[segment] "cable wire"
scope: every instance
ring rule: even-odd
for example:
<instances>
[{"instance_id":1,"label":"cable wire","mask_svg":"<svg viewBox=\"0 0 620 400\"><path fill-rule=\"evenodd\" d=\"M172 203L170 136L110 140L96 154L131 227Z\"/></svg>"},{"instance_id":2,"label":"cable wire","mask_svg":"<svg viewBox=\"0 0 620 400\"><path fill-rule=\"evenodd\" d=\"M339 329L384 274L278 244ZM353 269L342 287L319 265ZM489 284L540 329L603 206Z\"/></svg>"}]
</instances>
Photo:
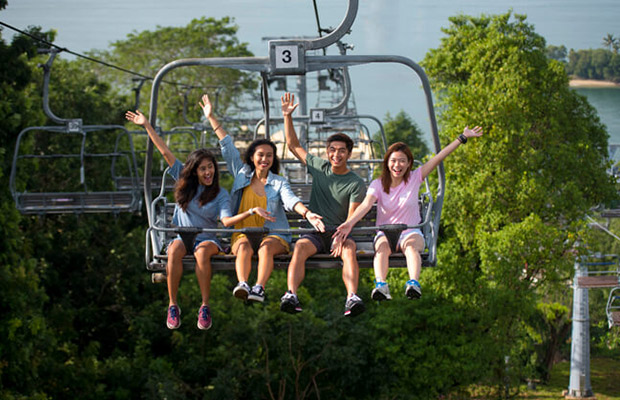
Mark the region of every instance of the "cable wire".
<instances>
[{"instance_id":1,"label":"cable wire","mask_svg":"<svg viewBox=\"0 0 620 400\"><path fill-rule=\"evenodd\" d=\"M36 41L57 49L62 52L64 52L89 61L130 74L148 80L153 80L154 78L119 66L78 53L50 42L46 40L14 27L4 22L0 21L0 25L10 29L21 34L29 37ZM173 85L187 87L189 85L182 83L162 80L162 82ZM190 86L193 87L200 88L197 86Z\"/></svg>"}]
</instances>

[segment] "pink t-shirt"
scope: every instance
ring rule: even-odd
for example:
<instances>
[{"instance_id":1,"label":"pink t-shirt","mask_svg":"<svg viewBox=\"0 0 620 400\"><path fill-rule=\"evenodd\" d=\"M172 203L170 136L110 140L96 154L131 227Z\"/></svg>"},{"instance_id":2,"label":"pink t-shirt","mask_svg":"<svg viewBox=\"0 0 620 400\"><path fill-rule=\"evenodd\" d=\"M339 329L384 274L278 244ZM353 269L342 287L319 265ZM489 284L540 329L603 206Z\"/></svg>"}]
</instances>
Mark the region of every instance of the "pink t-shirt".
<instances>
[{"instance_id":1,"label":"pink t-shirt","mask_svg":"<svg viewBox=\"0 0 620 400\"><path fill-rule=\"evenodd\" d=\"M390 194L384 192L380 179L373 180L369 186L367 191L367 195L371 195L377 199L377 214L376 221L377 225L390 224L406 224L410 226L419 224L421 221L418 202L418 196L419 188L422 182L421 175L421 166L410 173L408 182L402 182L396 187L390 188Z\"/></svg>"}]
</instances>

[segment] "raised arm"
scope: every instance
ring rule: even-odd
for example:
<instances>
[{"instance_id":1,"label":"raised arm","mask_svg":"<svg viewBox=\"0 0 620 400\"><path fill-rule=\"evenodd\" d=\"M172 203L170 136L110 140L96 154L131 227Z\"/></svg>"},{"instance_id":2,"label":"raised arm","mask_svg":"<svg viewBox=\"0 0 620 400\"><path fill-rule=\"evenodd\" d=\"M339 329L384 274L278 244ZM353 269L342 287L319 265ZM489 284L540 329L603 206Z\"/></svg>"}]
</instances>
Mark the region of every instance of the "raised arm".
<instances>
[{"instance_id":1,"label":"raised arm","mask_svg":"<svg viewBox=\"0 0 620 400\"><path fill-rule=\"evenodd\" d=\"M159 136L146 117L137 109L135 113L131 111L127 111L125 115L126 119L138 125L143 126L146 130L148 135L162 155L167 163L170 167L175 164L176 158L165 143L163 139Z\"/></svg>"},{"instance_id":2,"label":"raised arm","mask_svg":"<svg viewBox=\"0 0 620 400\"><path fill-rule=\"evenodd\" d=\"M468 127L464 128L463 134L459 135L454 141L442 149L438 154L433 157L423 165L421 171L422 179L424 179L435 169L438 164L442 161L458 147L466 142L468 138L477 137L481 136L484 132L480 126L477 126L472 129Z\"/></svg>"},{"instance_id":3,"label":"raised arm","mask_svg":"<svg viewBox=\"0 0 620 400\"><path fill-rule=\"evenodd\" d=\"M299 104L294 104L294 95L287 92L281 98L282 110L284 121L284 132L288 148L304 165L306 162L307 151L302 147L295 131L293 123L292 114Z\"/></svg>"},{"instance_id":4,"label":"raised arm","mask_svg":"<svg viewBox=\"0 0 620 400\"><path fill-rule=\"evenodd\" d=\"M209 98L207 94L203 94L202 99L199 104L202 109L204 114L217 136L219 140L221 140L228 135L227 133L212 113L212 105Z\"/></svg>"}]
</instances>

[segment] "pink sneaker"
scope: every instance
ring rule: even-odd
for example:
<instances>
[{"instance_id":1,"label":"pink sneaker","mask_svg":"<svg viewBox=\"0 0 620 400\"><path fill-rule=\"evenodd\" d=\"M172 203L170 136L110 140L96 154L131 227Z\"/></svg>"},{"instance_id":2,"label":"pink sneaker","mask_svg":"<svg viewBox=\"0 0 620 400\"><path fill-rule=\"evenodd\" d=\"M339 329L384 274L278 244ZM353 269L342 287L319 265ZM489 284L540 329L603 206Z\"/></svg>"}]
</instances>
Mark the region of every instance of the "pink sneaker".
<instances>
[{"instance_id":1,"label":"pink sneaker","mask_svg":"<svg viewBox=\"0 0 620 400\"><path fill-rule=\"evenodd\" d=\"M212 319L210 313L209 307L205 305L202 305L199 310L198 312L198 316L197 327L202 330L207 330L211 327L212 323Z\"/></svg>"},{"instance_id":2,"label":"pink sneaker","mask_svg":"<svg viewBox=\"0 0 620 400\"><path fill-rule=\"evenodd\" d=\"M173 305L168 308L167 319L167 327L170 329L176 329L180 327L181 323L180 316L181 312L180 308L176 305Z\"/></svg>"}]
</instances>

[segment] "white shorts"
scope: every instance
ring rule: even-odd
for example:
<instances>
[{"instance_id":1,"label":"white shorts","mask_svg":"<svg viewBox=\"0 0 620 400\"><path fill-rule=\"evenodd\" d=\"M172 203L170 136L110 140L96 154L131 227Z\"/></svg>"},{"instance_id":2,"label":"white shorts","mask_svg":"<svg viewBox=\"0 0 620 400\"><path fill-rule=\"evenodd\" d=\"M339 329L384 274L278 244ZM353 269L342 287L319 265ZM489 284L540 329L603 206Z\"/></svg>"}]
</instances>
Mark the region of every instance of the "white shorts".
<instances>
[{"instance_id":1,"label":"white shorts","mask_svg":"<svg viewBox=\"0 0 620 400\"><path fill-rule=\"evenodd\" d=\"M397 245L396 249L399 251L401 250L401 245L406 239L415 234L419 235L424 241L424 236L421 230L417 228L412 228L414 229L407 229L401 232ZM383 231L378 231L377 234L374 239L373 243L375 246L377 241L381 236L385 236L385 235Z\"/></svg>"}]
</instances>

